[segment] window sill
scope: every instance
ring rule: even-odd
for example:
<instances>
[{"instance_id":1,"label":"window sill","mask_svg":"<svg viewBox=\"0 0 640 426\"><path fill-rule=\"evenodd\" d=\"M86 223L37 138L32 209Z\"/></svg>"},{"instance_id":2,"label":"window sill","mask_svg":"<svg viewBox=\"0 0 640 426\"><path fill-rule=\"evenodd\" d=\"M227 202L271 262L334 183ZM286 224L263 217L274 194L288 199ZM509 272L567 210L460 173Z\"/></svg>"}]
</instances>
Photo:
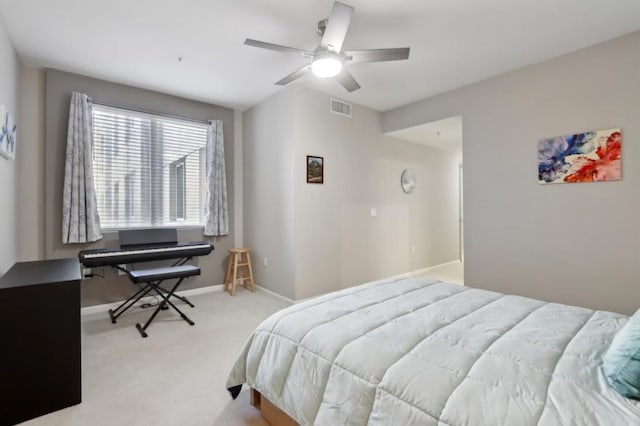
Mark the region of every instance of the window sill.
<instances>
[{"instance_id":1,"label":"window sill","mask_svg":"<svg viewBox=\"0 0 640 426\"><path fill-rule=\"evenodd\" d=\"M155 226L133 227L111 228L102 228L101 230L102 234L115 234L121 231L133 230L152 229L171 229L176 228L178 231L201 230L204 232L204 225L164 225L162 226Z\"/></svg>"}]
</instances>

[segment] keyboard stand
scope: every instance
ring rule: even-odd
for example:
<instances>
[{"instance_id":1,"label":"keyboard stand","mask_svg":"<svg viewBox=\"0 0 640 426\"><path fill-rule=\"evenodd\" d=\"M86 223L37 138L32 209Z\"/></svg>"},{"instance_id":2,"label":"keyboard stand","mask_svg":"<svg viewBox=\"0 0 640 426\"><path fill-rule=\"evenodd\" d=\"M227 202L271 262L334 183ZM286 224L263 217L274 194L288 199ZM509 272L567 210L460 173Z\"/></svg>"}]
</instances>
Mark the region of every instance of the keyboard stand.
<instances>
[{"instance_id":1,"label":"keyboard stand","mask_svg":"<svg viewBox=\"0 0 640 426\"><path fill-rule=\"evenodd\" d=\"M108 311L112 323L115 324L117 319L130 308L152 291L156 292L162 301L165 297L164 295L169 293L170 291L160 286L163 280L158 280L160 281L146 283L133 295L114 309L109 309ZM130 271L120 266L114 266L114 268L124 272L127 276L134 284L138 285L140 284L133 279ZM170 297L174 297L193 308L195 307L188 299L182 296L172 293ZM192 258L188 258L183 258L172 265L172 267L185 265ZM162 309L165 310L169 308L165 305Z\"/></svg>"},{"instance_id":2,"label":"keyboard stand","mask_svg":"<svg viewBox=\"0 0 640 426\"><path fill-rule=\"evenodd\" d=\"M168 305L176 311L189 325L193 326L194 322L189 318L176 306L172 303L170 299L181 284L186 278L193 276L200 275L200 268L192 265L182 265L178 266L135 271L131 271L131 278L134 283L145 283L149 287L156 289L156 292L162 296L162 300L158 305L143 327L139 322L135 325L143 338L148 337L146 330L161 310L168 309ZM157 289L160 283L170 279L177 279L177 281L170 290L164 294Z\"/></svg>"}]
</instances>

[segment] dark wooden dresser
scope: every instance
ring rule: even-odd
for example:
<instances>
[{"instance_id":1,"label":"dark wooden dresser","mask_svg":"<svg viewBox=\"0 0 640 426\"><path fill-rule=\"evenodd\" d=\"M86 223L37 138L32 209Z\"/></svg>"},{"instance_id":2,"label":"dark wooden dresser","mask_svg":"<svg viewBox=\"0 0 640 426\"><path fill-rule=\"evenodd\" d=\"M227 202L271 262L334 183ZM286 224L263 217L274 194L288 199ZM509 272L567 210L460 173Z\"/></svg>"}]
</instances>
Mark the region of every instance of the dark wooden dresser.
<instances>
[{"instance_id":1,"label":"dark wooden dresser","mask_svg":"<svg viewBox=\"0 0 640 426\"><path fill-rule=\"evenodd\" d=\"M13 425L81 402L81 348L80 293L81 274L78 260L74 258L16 263L0 280L0 407L0 425Z\"/></svg>"}]
</instances>

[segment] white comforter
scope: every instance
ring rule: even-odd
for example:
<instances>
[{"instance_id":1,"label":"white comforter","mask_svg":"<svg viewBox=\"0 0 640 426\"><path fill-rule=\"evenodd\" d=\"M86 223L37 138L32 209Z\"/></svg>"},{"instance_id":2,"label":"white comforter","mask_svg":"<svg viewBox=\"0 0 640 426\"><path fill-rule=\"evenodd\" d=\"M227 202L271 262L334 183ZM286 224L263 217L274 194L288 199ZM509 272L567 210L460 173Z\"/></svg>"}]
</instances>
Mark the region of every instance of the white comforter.
<instances>
[{"instance_id":1,"label":"white comforter","mask_svg":"<svg viewBox=\"0 0 640 426\"><path fill-rule=\"evenodd\" d=\"M424 278L374 282L289 307L271 316L257 328L242 351L228 379L227 388L246 383L253 387L303 425L623 425L640 424L640 407L637 402L621 397L608 387L601 370L602 358L615 334L629 318L622 315L551 303L455 285Z\"/></svg>"}]
</instances>

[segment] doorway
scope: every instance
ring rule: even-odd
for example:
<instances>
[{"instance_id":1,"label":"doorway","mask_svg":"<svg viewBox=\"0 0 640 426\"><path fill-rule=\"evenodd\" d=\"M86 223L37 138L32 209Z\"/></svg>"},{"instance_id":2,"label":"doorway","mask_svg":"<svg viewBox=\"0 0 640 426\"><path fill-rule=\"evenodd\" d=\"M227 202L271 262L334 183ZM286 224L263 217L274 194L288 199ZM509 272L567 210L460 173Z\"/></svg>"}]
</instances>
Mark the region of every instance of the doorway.
<instances>
[{"instance_id":1,"label":"doorway","mask_svg":"<svg viewBox=\"0 0 640 426\"><path fill-rule=\"evenodd\" d=\"M414 266L423 268L430 276L446 281L463 284L464 244L464 218L462 142L463 116L455 116L433 121L387 133L389 136L423 146L423 148L414 148L415 152L420 151L414 159L409 159L406 164L398 165L398 171L403 168L416 168L416 191L406 196L414 199L405 202L413 209L418 209L420 213L415 215L424 219L422 224L411 224L411 228L407 234L413 239L422 238L421 242L410 241L413 254L414 247L422 245L425 249L420 253L415 253L419 258L414 260Z\"/></svg>"}]
</instances>

